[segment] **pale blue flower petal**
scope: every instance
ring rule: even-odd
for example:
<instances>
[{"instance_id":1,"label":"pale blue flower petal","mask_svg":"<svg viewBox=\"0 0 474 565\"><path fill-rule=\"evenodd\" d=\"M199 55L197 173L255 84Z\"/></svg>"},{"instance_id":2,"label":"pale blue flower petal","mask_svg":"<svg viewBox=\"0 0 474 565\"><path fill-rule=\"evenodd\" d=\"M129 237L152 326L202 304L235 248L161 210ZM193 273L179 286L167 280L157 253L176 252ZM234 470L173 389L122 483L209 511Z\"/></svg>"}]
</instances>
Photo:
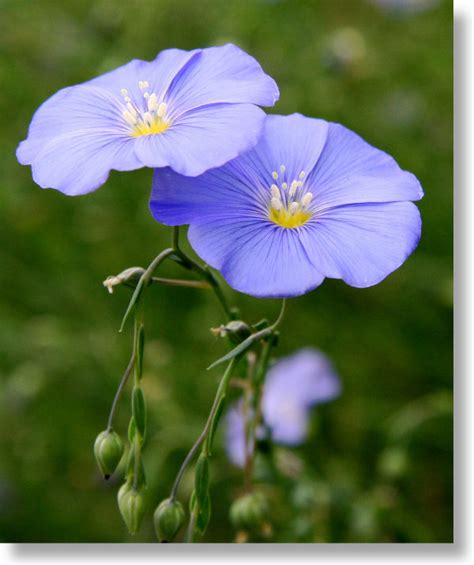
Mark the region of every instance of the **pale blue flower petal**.
<instances>
[{"instance_id":1,"label":"pale blue flower petal","mask_svg":"<svg viewBox=\"0 0 474 565\"><path fill-rule=\"evenodd\" d=\"M309 223L301 229L300 241L306 250L310 262L327 277L340 278L352 286L363 288L379 283L402 264L418 245L421 233L421 218L417 207L409 202L395 202L391 203L357 204L337 207L330 209L318 216L317 220Z\"/></svg>"},{"instance_id":2,"label":"pale blue flower petal","mask_svg":"<svg viewBox=\"0 0 474 565\"><path fill-rule=\"evenodd\" d=\"M141 162L147 167L160 167L169 166L177 172L187 176L197 176L211 168L220 166L234 158L257 142L265 119L265 114L259 107L249 104L213 104L195 109L184 114L163 134L143 136L136 139L136 153Z\"/></svg>"}]
</instances>

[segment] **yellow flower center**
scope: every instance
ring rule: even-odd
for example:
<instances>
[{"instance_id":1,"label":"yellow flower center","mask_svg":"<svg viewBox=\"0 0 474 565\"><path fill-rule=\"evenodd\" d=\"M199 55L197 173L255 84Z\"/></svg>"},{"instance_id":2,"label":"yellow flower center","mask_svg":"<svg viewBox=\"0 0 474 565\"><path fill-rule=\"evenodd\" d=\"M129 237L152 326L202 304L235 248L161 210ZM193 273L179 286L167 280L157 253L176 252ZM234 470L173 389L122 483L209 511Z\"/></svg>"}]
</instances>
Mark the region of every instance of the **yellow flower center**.
<instances>
[{"instance_id":1,"label":"yellow flower center","mask_svg":"<svg viewBox=\"0 0 474 565\"><path fill-rule=\"evenodd\" d=\"M167 130L170 126L171 122L167 117L167 103L158 101L157 95L146 90L149 86L148 81L139 81L139 87L143 94L145 101L146 108L143 112L135 105L129 95L127 89L121 89L121 93L124 99L125 109L122 113L123 118L130 128L130 135L134 137L138 137L146 135L160 134Z\"/></svg>"},{"instance_id":2,"label":"yellow flower center","mask_svg":"<svg viewBox=\"0 0 474 565\"><path fill-rule=\"evenodd\" d=\"M305 171L300 171L298 178L293 180L289 183L284 180L286 169L285 165L280 165L280 173L273 171L272 176L274 182L271 186L271 197L268 216L271 221L281 227L290 229L297 228L305 224L313 215L309 208L313 197L312 193L305 191L304 186ZM276 184L282 181L281 184Z\"/></svg>"}]
</instances>

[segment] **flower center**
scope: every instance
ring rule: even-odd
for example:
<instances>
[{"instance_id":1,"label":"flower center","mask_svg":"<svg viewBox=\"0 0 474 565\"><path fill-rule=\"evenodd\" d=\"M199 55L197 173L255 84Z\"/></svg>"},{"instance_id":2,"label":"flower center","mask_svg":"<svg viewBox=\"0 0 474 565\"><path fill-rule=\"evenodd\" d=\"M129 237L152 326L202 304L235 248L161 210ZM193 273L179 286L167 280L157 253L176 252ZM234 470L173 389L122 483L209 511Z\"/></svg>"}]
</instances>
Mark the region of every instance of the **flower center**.
<instances>
[{"instance_id":1,"label":"flower center","mask_svg":"<svg viewBox=\"0 0 474 565\"><path fill-rule=\"evenodd\" d=\"M123 118L131 128L130 135L134 137L138 137L146 135L159 134L168 129L171 123L166 117L167 108L167 104L163 102L159 103L156 94L146 91L149 86L148 81L139 81L139 87L142 92L144 100L144 109L140 110L134 103L130 97L128 90L124 88L120 91L125 103L126 108L122 113Z\"/></svg>"},{"instance_id":2,"label":"flower center","mask_svg":"<svg viewBox=\"0 0 474 565\"><path fill-rule=\"evenodd\" d=\"M284 228L296 228L302 226L312 217L312 213L308 209L313 197L312 193L307 191L303 188L305 175L304 171L299 172L298 178L288 183L285 176L286 169L285 165L280 165L280 172L272 171L272 177L274 182L271 186L271 197L269 209L269 219L276 224Z\"/></svg>"}]
</instances>

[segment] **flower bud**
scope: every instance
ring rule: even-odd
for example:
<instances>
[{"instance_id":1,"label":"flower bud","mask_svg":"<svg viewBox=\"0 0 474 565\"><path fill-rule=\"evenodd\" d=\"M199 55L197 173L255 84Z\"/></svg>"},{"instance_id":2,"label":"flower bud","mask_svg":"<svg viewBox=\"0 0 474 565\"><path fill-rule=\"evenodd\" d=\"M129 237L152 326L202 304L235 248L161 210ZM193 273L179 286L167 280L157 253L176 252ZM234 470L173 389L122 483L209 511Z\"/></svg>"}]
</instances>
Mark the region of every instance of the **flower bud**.
<instances>
[{"instance_id":1,"label":"flower bud","mask_svg":"<svg viewBox=\"0 0 474 565\"><path fill-rule=\"evenodd\" d=\"M143 489L136 489L127 482L119 490L117 499L120 512L130 534L134 534L138 531L145 513L145 500L143 494Z\"/></svg>"},{"instance_id":2,"label":"flower bud","mask_svg":"<svg viewBox=\"0 0 474 565\"><path fill-rule=\"evenodd\" d=\"M135 287L141 277L145 271L142 267L132 267L125 270L117 275L107 277L103 282L104 287L106 287L109 293L112 294L115 286L122 284L124 284L127 286Z\"/></svg>"},{"instance_id":3,"label":"flower bud","mask_svg":"<svg viewBox=\"0 0 474 565\"><path fill-rule=\"evenodd\" d=\"M251 330L249 326L244 322L240 320L233 320L225 325L221 325L220 327L211 329L211 331L215 336L224 337L228 337L232 343L238 344L242 342L251 335Z\"/></svg>"},{"instance_id":4,"label":"flower bud","mask_svg":"<svg viewBox=\"0 0 474 565\"><path fill-rule=\"evenodd\" d=\"M262 493L250 493L234 501L230 509L230 519L235 528L241 530L247 530L261 526L268 514L268 504L266 499Z\"/></svg>"},{"instance_id":5,"label":"flower bud","mask_svg":"<svg viewBox=\"0 0 474 565\"><path fill-rule=\"evenodd\" d=\"M176 500L172 501L169 498L162 501L156 509L154 515L154 523L157 537L160 542L172 542L180 529L183 525L185 518L185 512L180 502Z\"/></svg>"},{"instance_id":6,"label":"flower bud","mask_svg":"<svg viewBox=\"0 0 474 565\"><path fill-rule=\"evenodd\" d=\"M94 448L95 457L100 470L105 479L107 479L113 474L119 463L123 454L124 448L123 443L119 435L114 430L105 430L98 435L95 441Z\"/></svg>"}]
</instances>

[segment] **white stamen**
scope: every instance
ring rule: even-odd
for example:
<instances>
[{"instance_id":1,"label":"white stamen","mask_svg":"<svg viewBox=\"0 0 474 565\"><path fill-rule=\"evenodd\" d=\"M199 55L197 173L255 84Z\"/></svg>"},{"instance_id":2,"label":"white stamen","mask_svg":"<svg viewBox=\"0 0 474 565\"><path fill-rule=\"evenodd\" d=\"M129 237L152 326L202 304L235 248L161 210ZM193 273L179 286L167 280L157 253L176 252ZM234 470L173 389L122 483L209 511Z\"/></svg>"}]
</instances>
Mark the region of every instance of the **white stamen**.
<instances>
[{"instance_id":1,"label":"white stamen","mask_svg":"<svg viewBox=\"0 0 474 565\"><path fill-rule=\"evenodd\" d=\"M153 117L151 113L149 112L145 112L143 115L143 120L150 128L153 123Z\"/></svg>"},{"instance_id":2,"label":"white stamen","mask_svg":"<svg viewBox=\"0 0 474 565\"><path fill-rule=\"evenodd\" d=\"M280 165L280 170L282 174L285 173L286 169L285 165L281 164L283 165Z\"/></svg>"},{"instance_id":3,"label":"white stamen","mask_svg":"<svg viewBox=\"0 0 474 565\"><path fill-rule=\"evenodd\" d=\"M281 200L281 194L279 189L274 183L273 185L272 183L271 188L272 197L277 199Z\"/></svg>"},{"instance_id":4,"label":"white stamen","mask_svg":"<svg viewBox=\"0 0 474 565\"><path fill-rule=\"evenodd\" d=\"M149 96L147 105L149 111L152 112L158 108L158 106L157 97L155 93L153 93Z\"/></svg>"},{"instance_id":5,"label":"white stamen","mask_svg":"<svg viewBox=\"0 0 474 565\"><path fill-rule=\"evenodd\" d=\"M129 125L134 126L136 125L137 121L135 117L128 111L124 111L122 115Z\"/></svg>"},{"instance_id":6,"label":"white stamen","mask_svg":"<svg viewBox=\"0 0 474 565\"><path fill-rule=\"evenodd\" d=\"M290 205L289 209L289 213L291 214L295 214L300 208L300 203L298 202L294 202Z\"/></svg>"},{"instance_id":7,"label":"white stamen","mask_svg":"<svg viewBox=\"0 0 474 565\"><path fill-rule=\"evenodd\" d=\"M124 99L124 100L126 103L130 103L131 102L131 98L129 96L125 96Z\"/></svg>"},{"instance_id":8,"label":"white stamen","mask_svg":"<svg viewBox=\"0 0 474 565\"><path fill-rule=\"evenodd\" d=\"M291 185L289 193L290 197L293 197L295 194L297 190L298 186L297 182L293 181Z\"/></svg>"},{"instance_id":9,"label":"white stamen","mask_svg":"<svg viewBox=\"0 0 474 565\"><path fill-rule=\"evenodd\" d=\"M280 199L276 198L272 198L271 201L271 205L274 209L278 211L282 209L283 205Z\"/></svg>"},{"instance_id":10,"label":"white stamen","mask_svg":"<svg viewBox=\"0 0 474 565\"><path fill-rule=\"evenodd\" d=\"M275 171L273 171L272 174L272 178L275 180L279 179L278 178L278 173Z\"/></svg>"},{"instance_id":11,"label":"white stamen","mask_svg":"<svg viewBox=\"0 0 474 565\"><path fill-rule=\"evenodd\" d=\"M288 184L285 182L282 183L282 188L285 190L289 189L288 188Z\"/></svg>"},{"instance_id":12,"label":"white stamen","mask_svg":"<svg viewBox=\"0 0 474 565\"><path fill-rule=\"evenodd\" d=\"M128 96L128 90L124 88L123 87L120 91L121 95L125 97Z\"/></svg>"},{"instance_id":13,"label":"white stamen","mask_svg":"<svg viewBox=\"0 0 474 565\"><path fill-rule=\"evenodd\" d=\"M159 104L157 111L157 116L161 118L166 114L167 108L167 104L163 102Z\"/></svg>"},{"instance_id":14,"label":"white stamen","mask_svg":"<svg viewBox=\"0 0 474 565\"><path fill-rule=\"evenodd\" d=\"M301 171L299 174L299 179L303 180L302 179L305 177L305 171Z\"/></svg>"},{"instance_id":15,"label":"white stamen","mask_svg":"<svg viewBox=\"0 0 474 565\"><path fill-rule=\"evenodd\" d=\"M148 81L139 81L139 88L143 90L144 89L149 87L149 85Z\"/></svg>"},{"instance_id":16,"label":"white stamen","mask_svg":"<svg viewBox=\"0 0 474 565\"><path fill-rule=\"evenodd\" d=\"M136 118L138 115L138 113L134 106L129 102L128 102L126 106L130 114Z\"/></svg>"},{"instance_id":17,"label":"white stamen","mask_svg":"<svg viewBox=\"0 0 474 565\"><path fill-rule=\"evenodd\" d=\"M307 192L303 197L301 200L301 205L304 207L308 206L311 202L313 197L313 195L311 192Z\"/></svg>"},{"instance_id":18,"label":"white stamen","mask_svg":"<svg viewBox=\"0 0 474 565\"><path fill-rule=\"evenodd\" d=\"M150 95L149 92L144 92L143 95L144 98L147 99L151 96Z\"/></svg>"}]
</instances>

